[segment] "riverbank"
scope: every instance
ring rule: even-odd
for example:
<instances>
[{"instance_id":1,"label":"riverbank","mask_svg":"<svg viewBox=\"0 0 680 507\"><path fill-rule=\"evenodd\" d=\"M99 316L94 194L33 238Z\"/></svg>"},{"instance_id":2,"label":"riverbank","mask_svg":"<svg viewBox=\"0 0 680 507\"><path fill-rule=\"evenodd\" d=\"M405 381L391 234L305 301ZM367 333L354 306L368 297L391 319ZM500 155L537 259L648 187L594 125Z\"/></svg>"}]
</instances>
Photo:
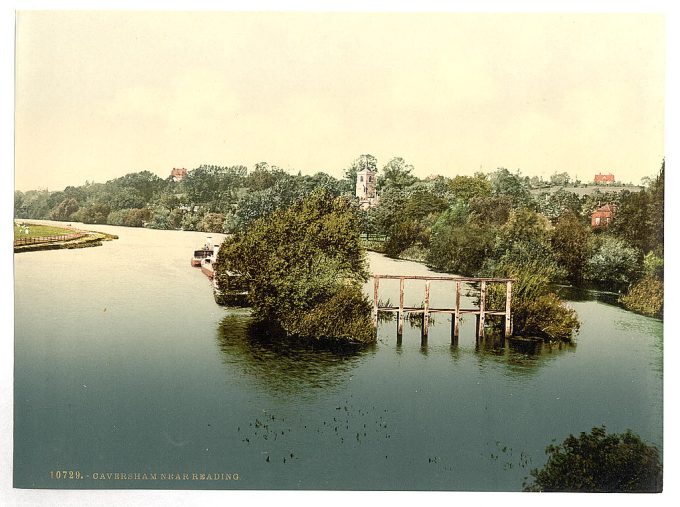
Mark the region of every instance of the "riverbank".
<instances>
[{"instance_id":1,"label":"riverbank","mask_svg":"<svg viewBox=\"0 0 680 507\"><path fill-rule=\"evenodd\" d=\"M14 253L48 250L84 248L97 246L101 246L103 241L110 241L114 239L119 239L117 235L104 233L95 231L88 231L77 229L71 227L63 228L52 227L33 223L25 223L19 224L15 223ZM17 233L17 228L25 228L26 233L19 235ZM27 232L32 229L31 233Z\"/></svg>"}]
</instances>

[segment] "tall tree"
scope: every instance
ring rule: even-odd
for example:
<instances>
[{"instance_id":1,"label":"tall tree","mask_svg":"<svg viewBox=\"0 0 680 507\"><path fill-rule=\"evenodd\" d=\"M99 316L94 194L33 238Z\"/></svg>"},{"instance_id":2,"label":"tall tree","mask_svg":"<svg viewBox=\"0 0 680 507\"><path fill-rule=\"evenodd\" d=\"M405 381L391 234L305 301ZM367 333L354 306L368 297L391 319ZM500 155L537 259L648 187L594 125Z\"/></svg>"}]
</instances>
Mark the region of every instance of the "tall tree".
<instances>
[{"instance_id":1,"label":"tall tree","mask_svg":"<svg viewBox=\"0 0 680 507\"><path fill-rule=\"evenodd\" d=\"M582 223L579 217L570 211L563 214L558 220L552 233L552 247L558 264L566 270L568 278L575 283L579 283L583 278L583 274L589 255L589 239L592 233L590 228Z\"/></svg>"},{"instance_id":2,"label":"tall tree","mask_svg":"<svg viewBox=\"0 0 680 507\"><path fill-rule=\"evenodd\" d=\"M526 206L532 202L531 195L519 172L514 174L505 168L499 168L489 176L494 195L504 195L510 197L516 207Z\"/></svg>"},{"instance_id":3,"label":"tall tree","mask_svg":"<svg viewBox=\"0 0 680 507\"><path fill-rule=\"evenodd\" d=\"M485 174L479 172L472 176L457 175L450 181L450 189L453 195L456 199L460 199L466 202L474 198L485 197L490 197L492 193L492 186Z\"/></svg>"},{"instance_id":4,"label":"tall tree","mask_svg":"<svg viewBox=\"0 0 680 507\"><path fill-rule=\"evenodd\" d=\"M378 177L377 184L379 190L389 188L403 189L410 186L417 181L417 178L411 174L414 169L412 165L406 163L404 159L400 157L394 157L382 168L382 174Z\"/></svg>"}]
</instances>

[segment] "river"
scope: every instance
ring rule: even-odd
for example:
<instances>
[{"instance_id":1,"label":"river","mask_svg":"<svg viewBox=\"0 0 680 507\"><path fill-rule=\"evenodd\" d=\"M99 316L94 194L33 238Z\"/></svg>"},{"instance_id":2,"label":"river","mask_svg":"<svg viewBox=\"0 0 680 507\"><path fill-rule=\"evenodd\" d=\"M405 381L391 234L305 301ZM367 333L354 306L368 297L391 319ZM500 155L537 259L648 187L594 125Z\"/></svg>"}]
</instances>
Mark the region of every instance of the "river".
<instances>
[{"instance_id":1,"label":"river","mask_svg":"<svg viewBox=\"0 0 680 507\"><path fill-rule=\"evenodd\" d=\"M476 345L472 318L463 321L458 347L451 347L449 319L437 316L426 345L421 344L419 329L406 324L402 342L397 345L395 321L380 323L377 345L361 352L345 353L268 344L247 336L248 312L216 306L208 279L188 262L193 250L203 245L206 233L163 231L107 226L82 226L119 235L119 239L94 248L15 254L15 487L66 488L454 490L518 491L531 469L545 464L545 446L601 424L614 433L630 429L661 449L662 441L662 321L637 315L597 299L597 293L587 293L567 303L578 312L582 327L573 345L529 347ZM431 272L418 263L392 260L370 252L371 271L378 273L423 274ZM77 472L81 479L56 478L55 471ZM395 300L394 288L385 285L380 297ZM433 287L433 299L447 297L446 289Z\"/></svg>"}]
</instances>

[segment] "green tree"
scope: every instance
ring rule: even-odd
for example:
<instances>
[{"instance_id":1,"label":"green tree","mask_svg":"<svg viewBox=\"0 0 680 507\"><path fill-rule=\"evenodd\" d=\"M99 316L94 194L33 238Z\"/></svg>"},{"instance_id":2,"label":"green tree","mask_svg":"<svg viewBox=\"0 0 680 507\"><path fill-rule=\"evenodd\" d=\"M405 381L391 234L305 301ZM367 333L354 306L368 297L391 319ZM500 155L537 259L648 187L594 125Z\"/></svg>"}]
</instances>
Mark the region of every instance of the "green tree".
<instances>
[{"instance_id":1,"label":"green tree","mask_svg":"<svg viewBox=\"0 0 680 507\"><path fill-rule=\"evenodd\" d=\"M405 189L417 181L417 178L411 174L414 169L412 165L406 163L404 159L400 157L394 157L382 168L382 173L377 180L377 188L380 190L388 188Z\"/></svg>"},{"instance_id":2,"label":"green tree","mask_svg":"<svg viewBox=\"0 0 680 507\"><path fill-rule=\"evenodd\" d=\"M564 189L560 189L556 192L552 193L545 193L541 194L535 198L538 211L554 222L566 212L571 212L577 215L580 215L582 204L580 198L573 192Z\"/></svg>"},{"instance_id":3,"label":"green tree","mask_svg":"<svg viewBox=\"0 0 680 507\"><path fill-rule=\"evenodd\" d=\"M649 232L650 221L649 196L645 190L636 193L625 190L620 194L619 203L614 220L610 228L615 235L624 240L631 245L645 252L651 250L651 244Z\"/></svg>"},{"instance_id":4,"label":"green tree","mask_svg":"<svg viewBox=\"0 0 680 507\"><path fill-rule=\"evenodd\" d=\"M580 325L575 311L565 306L558 296L551 290L551 282L562 277L562 271L557 264L550 246L551 228L548 220L540 214L525 208L511 212L509 219L498 231L493 251L488 254L480 271L483 276L509 278L514 279L512 297L513 331L515 335L538 337L548 340L571 341L574 332L578 330ZM504 291L494 284L489 288L489 307L500 308L504 300Z\"/></svg>"},{"instance_id":5,"label":"green tree","mask_svg":"<svg viewBox=\"0 0 680 507\"><path fill-rule=\"evenodd\" d=\"M454 177L449 184L451 192L456 199L460 199L466 202L476 198L489 198L492 194L492 186L488 178L485 174L477 172L473 177L459 175Z\"/></svg>"},{"instance_id":6,"label":"green tree","mask_svg":"<svg viewBox=\"0 0 680 507\"><path fill-rule=\"evenodd\" d=\"M289 175L282 170L276 167L271 168L266 162L261 162L256 164L252 172L249 173L245 180L245 186L253 191L258 191L265 190L275 185L279 180L284 179L289 176Z\"/></svg>"},{"instance_id":7,"label":"green tree","mask_svg":"<svg viewBox=\"0 0 680 507\"><path fill-rule=\"evenodd\" d=\"M589 240L591 236L591 229L583 224L579 217L572 212L567 212L560 217L556 224L552 233L552 248L557 262L566 270L569 280L575 283L579 283L583 278L583 274L589 255Z\"/></svg>"},{"instance_id":8,"label":"green tree","mask_svg":"<svg viewBox=\"0 0 680 507\"><path fill-rule=\"evenodd\" d=\"M649 233L648 246L649 250L656 251L659 255L663 256L664 246L664 219L665 197L665 161L664 159L659 173L649 186Z\"/></svg>"},{"instance_id":9,"label":"green tree","mask_svg":"<svg viewBox=\"0 0 680 507\"><path fill-rule=\"evenodd\" d=\"M161 206L156 206L152 211L152 215L147 227L154 229L166 229L170 228L169 223L170 210L168 208Z\"/></svg>"},{"instance_id":10,"label":"green tree","mask_svg":"<svg viewBox=\"0 0 680 507\"><path fill-rule=\"evenodd\" d=\"M607 235L598 239L593 251L586 264L585 273L586 279L609 288L614 288L625 286L638 279L641 273L642 257L641 252L622 239Z\"/></svg>"},{"instance_id":11,"label":"green tree","mask_svg":"<svg viewBox=\"0 0 680 507\"><path fill-rule=\"evenodd\" d=\"M663 318L664 304L664 283L662 278L647 275L632 285L628 293L619 299L626 309L645 315L658 318Z\"/></svg>"},{"instance_id":12,"label":"green tree","mask_svg":"<svg viewBox=\"0 0 680 507\"><path fill-rule=\"evenodd\" d=\"M23 194L21 205L21 218L48 219L51 211L54 206L49 203L50 192L46 190L29 190Z\"/></svg>"},{"instance_id":13,"label":"green tree","mask_svg":"<svg viewBox=\"0 0 680 507\"><path fill-rule=\"evenodd\" d=\"M494 195L504 195L510 197L515 207L522 207L530 205L532 200L527 184L520 175L519 171L514 174L505 168L499 168L488 176L491 184Z\"/></svg>"},{"instance_id":14,"label":"green tree","mask_svg":"<svg viewBox=\"0 0 680 507\"><path fill-rule=\"evenodd\" d=\"M550 184L554 186L567 186L570 182L570 175L566 172L559 173L555 172L550 177Z\"/></svg>"},{"instance_id":15,"label":"green tree","mask_svg":"<svg viewBox=\"0 0 680 507\"><path fill-rule=\"evenodd\" d=\"M154 194L158 193L167 186L165 181L149 171L139 171L141 172L129 173L124 176L111 181L113 185L126 189L133 189L141 198L142 202L142 206L153 199Z\"/></svg>"},{"instance_id":16,"label":"green tree","mask_svg":"<svg viewBox=\"0 0 680 507\"><path fill-rule=\"evenodd\" d=\"M247 230L238 232L221 246L215 266L217 282L220 288L228 288L235 273L239 275L248 291L248 298L255 320L266 323L284 336L313 339L360 343L372 342L375 338L370 317L371 305L362 292L362 284L368 277L365 256L360 239L360 219L348 199L334 198L325 190L319 189L304 199L297 201L288 208L278 209L266 217L252 222Z\"/></svg>"},{"instance_id":17,"label":"green tree","mask_svg":"<svg viewBox=\"0 0 680 507\"><path fill-rule=\"evenodd\" d=\"M94 202L79 209L75 216L80 222L95 224L106 224L108 216L111 211L110 205L100 202Z\"/></svg>"},{"instance_id":18,"label":"green tree","mask_svg":"<svg viewBox=\"0 0 680 507\"><path fill-rule=\"evenodd\" d=\"M528 243L532 243L547 247L549 246L551 226L546 217L541 214L526 208L522 208L511 212L507 221L500 229L500 240L503 248L507 248L515 244Z\"/></svg>"},{"instance_id":19,"label":"green tree","mask_svg":"<svg viewBox=\"0 0 680 507\"><path fill-rule=\"evenodd\" d=\"M427 232L424 226L412 219L404 218L403 220L395 222L390 229L387 241L385 243L385 254L391 257L397 257L405 250L418 242L423 243L427 243Z\"/></svg>"},{"instance_id":20,"label":"green tree","mask_svg":"<svg viewBox=\"0 0 680 507\"><path fill-rule=\"evenodd\" d=\"M24 201L24 193L20 191L16 190L14 193L14 207L13 205L14 213L14 218L28 218L25 216Z\"/></svg>"},{"instance_id":21,"label":"green tree","mask_svg":"<svg viewBox=\"0 0 680 507\"><path fill-rule=\"evenodd\" d=\"M130 209L137 209L145 207L147 203L145 198L140 191L133 187L124 187L114 187L108 195L107 205L113 210Z\"/></svg>"},{"instance_id":22,"label":"green tree","mask_svg":"<svg viewBox=\"0 0 680 507\"><path fill-rule=\"evenodd\" d=\"M563 492L619 493L640 492L660 492L662 488L662 466L658 449L643 442L640 437L629 430L621 434L608 434L603 426L592 428L590 433L582 432L579 437L571 435L558 445L550 445L545 449L549 460L542 469L535 469L530 472L534 482L524 485L524 491Z\"/></svg>"},{"instance_id":23,"label":"green tree","mask_svg":"<svg viewBox=\"0 0 680 507\"><path fill-rule=\"evenodd\" d=\"M469 208L470 220L480 226L487 226L500 227L508 221L513 207L512 199L506 196L479 195L470 199L469 204Z\"/></svg>"},{"instance_id":24,"label":"green tree","mask_svg":"<svg viewBox=\"0 0 680 507\"><path fill-rule=\"evenodd\" d=\"M72 219L72 215L78 211L79 207L78 202L73 198L65 198L51 213L51 218L54 220L68 221Z\"/></svg>"},{"instance_id":25,"label":"green tree","mask_svg":"<svg viewBox=\"0 0 680 507\"><path fill-rule=\"evenodd\" d=\"M630 287L629 292L619 299L626 309L657 318L663 318L664 302L664 260L653 252L649 252L644 258L644 276Z\"/></svg>"},{"instance_id":26,"label":"green tree","mask_svg":"<svg viewBox=\"0 0 680 507\"><path fill-rule=\"evenodd\" d=\"M430 248L427 260L428 264L434 268L448 272L470 276L476 274L493 248L496 230L490 227L482 226L468 220L469 215L468 208L464 203L460 202L443 213L433 226L430 241Z\"/></svg>"},{"instance_id":27,"label":"green tree","mask_svg":"<svg viewBox=\"0 0 680 507\"><path fill-rule=\"evenodd\" d=\"M204 232L219 233L223 232L223 226L225 218L224 214L218 213L207 213L202 219L198 227L198 229Z\"/></svg>"},{"instance_id":28,"label":"green tree","mask_svg":"<svg viewBox=\"0 0 680 507\"><path fill-rule=\"evenodd\" d=\"M129 209L124 219L123 225L129 227L142 227L149 222L152 218L153 214L151 209L145 208L141 208L137 209Z\"/></svg>"}]
</instances>

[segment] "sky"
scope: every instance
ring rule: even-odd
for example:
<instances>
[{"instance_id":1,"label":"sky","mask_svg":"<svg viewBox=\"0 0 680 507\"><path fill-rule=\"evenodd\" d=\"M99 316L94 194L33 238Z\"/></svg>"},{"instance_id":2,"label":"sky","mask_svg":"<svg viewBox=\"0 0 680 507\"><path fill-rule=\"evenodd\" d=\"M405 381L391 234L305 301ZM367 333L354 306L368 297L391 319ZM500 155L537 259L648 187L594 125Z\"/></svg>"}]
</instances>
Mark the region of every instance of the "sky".
<instances>
[{"instance_id":1,"label":"sky","mask_svg":"<svg viewBox=\"0 0 680 507\"><path fill-rule=\"evenodd\" d=\"M101 182L144 169L166 178L173 167L195 168L202 164L254 166L260 160L304 175L322 171L337 177L362 153L374 154L380 167L397 155L406 159L417 176L470 174L502 167L544 177L563 171L589 182L597 172L613 172L619 181L634 182L657 173L664 155L665 24L663 16L650 14L540 14L220 12L18 11L16 25L15 189L58 189L91 181Z\"/></svg>"}]
</instances>

